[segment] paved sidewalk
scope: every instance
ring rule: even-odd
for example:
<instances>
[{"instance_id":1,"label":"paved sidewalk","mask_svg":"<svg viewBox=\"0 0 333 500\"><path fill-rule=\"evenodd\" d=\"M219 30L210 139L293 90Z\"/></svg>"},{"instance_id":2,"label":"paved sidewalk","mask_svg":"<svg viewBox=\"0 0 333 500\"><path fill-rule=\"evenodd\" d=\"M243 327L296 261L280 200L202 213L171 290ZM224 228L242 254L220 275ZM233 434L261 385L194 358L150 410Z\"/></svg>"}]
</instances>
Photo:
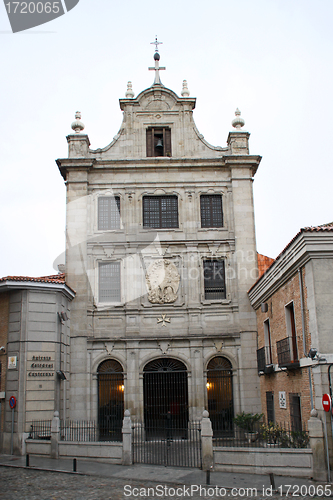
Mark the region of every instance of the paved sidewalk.
<instances>
[{"instance_id":1,"label":"paved sidewalk","mask_svg":"<svg viewBox=\"0 0 333 500\"><path fill-rule=\"evenodd\" d=\"M188 485L194 484L199 485L206 485L206 472L199 469L189 468L181 468L157 466L138 464L126 466L103 463L89 460L77 459L77 474L115 478L126 480L150 481L151 482L175 484ZM210 473L210 485L214 486L218 486L230 489L235 488L256 488L262 491L263 487L267 488L271 486L269 475L234 473L214 471ZM70 473L73 472L73 459L53 459L45 457L30 455L29 469L36 470L44 470ZM319 484L308 479L283 476L274 476L276 489L281 486L285 492L288 485L302 485ZM26 457L22 456L0 455L0 466L22 467L26 467Z\"/></svg>"}]
</instances>

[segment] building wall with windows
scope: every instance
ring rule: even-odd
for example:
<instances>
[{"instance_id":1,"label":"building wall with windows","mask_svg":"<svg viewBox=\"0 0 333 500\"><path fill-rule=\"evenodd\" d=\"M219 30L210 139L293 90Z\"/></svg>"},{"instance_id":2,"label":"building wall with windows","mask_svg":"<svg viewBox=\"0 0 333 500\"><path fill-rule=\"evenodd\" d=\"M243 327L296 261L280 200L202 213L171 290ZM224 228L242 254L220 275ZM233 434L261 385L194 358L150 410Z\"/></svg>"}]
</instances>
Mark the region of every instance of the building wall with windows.
<instances>
[{"instance_id":1,"label":"building wall with windows","mask_svg":"<svg viewBox=\"0 0 333 500\"><path fill-rule=\"evenodd\" d=\"M302 309L301 305L299 276L297 272L269 298L265 302L267 306L267 312L262 312L261 308L257 309L258 345L258 349L265 349L266 362L265 366L281 367L282 369L266 373L259 371L261 392L262 410L267 421L271 420L291 426L294 421L294 401L297 396L300 402L299 425L307 421L310 417L311 406L308 368L300 366L299 362L309 351L311 344L308 323L307 290L304 286L303 294L305 322L305 347L303 343L302 318ZM290 329L290 311L292 307L294 314L294 329ZM280 405L279 392L285 393L285 401ZM302 271L304 283L304 267ZM293 341L293 331L296 333Z\"/></svg>"},{"instance_id":2,"label":"building wall with windows","mask_svg":"<svg viewBox=\"0 0 333 500\"><path fill-rule=\"evenodd\" d=\"M67 223L66 282L77 293L71 311L71 372L70 376L71 418L98 419L101 399L100 370L107 359L118 362L123 369L124 384L119 384L123 391L124 407L130 409L133 417L144 420L151 395L147 393L148 371L186 371L186 389L178 390L174 382L172 388L176 394L186 394L186 414L192 419L201 417L203 409L210 407L221 419L239 411L257 411L260 403L255 354L256 350L256 318L246 292L257 278L257 260L254 225L252 182L261 158L249 154L249 133L242 130L243 122L238 111L225 148L210 145L197 130L192 116L196 100L183 90L181 97L157 82L136 97L130 90L119 103L124 117L119 131L107 148L89 150L89 137L82 133L83 124L79 119L71 126L79 132L68 136L69 156L56 161L67 187ZM227 401L221 406L212 382L206 382L211 365L220 370L233 381L224 397ZM160 413L167 412L167 405L178 407L181 401L170 401L166 392Z\"/></svg>"},{"instance_id":3,"label":"building wall with windows","mask_svg":"<svg viewBox=\"0 0 333 500\"><path fill-rule=\"evenodd\" d=\"M249 292L251 303L256 310L258 327L257 354L258 372L260 376L261 400L263 411L268 420L272 419L277 422L287 422L293 429L309 419L311 409L316 408L323 419L327 419L327 431L331 434L329 414L323 411L322 402L322 395L329 392L328 366L333 362L331 331L333 316L331 305L333 298L332 286L333 280L333 224L327 224L322 226L302 228L267 270L251 288ZM309 349L315 349L311 358ZM330 435L330 449L332 454L332 441Z\"/></svg>"}]
</instances>

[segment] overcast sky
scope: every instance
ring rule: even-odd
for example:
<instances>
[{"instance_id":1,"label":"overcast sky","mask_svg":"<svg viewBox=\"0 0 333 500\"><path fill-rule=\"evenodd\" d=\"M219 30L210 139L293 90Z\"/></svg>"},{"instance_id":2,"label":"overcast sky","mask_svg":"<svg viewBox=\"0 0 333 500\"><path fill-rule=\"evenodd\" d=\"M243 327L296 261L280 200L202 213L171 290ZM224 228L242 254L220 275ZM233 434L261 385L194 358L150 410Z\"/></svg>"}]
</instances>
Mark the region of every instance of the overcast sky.
<instances>
[{"instance_id":1,"label":"overcast sky","mask_svg":"<svg viewBox=\"0 0 333 500\"><path fill-rule=\"evenodd\" d=\"M79 4L67 14L42 26L12 35L4 4L0 5L1 78L0 83L1 180L0 191L1 250L0 276L15 275L41 276L54 273L53 262L64 249L65 213L65 186L54 159L67 157L67 135L76 110L80 110L93 149L107 146L118 131L122 120L118 99L124 97L128 80L132 81L135 95L153 84L153 73L147 70L153 63L154 46L150 45L156 34L163 43L160 47L161 65L168 69L161 73L162 83L180 95L183 78L187 79L191 96L198 98L194 115L196 126L210 144L225 147L236 107L241 110L246 129L250 132L250 153L263 157L254 182L255 214L258 252L275 258L301 227L332 222L332 193L333 179L332 148L333 0L183 0L160 2L148 0L119 2L108 0L80 0Z\"/></svg>"}]
</instances>

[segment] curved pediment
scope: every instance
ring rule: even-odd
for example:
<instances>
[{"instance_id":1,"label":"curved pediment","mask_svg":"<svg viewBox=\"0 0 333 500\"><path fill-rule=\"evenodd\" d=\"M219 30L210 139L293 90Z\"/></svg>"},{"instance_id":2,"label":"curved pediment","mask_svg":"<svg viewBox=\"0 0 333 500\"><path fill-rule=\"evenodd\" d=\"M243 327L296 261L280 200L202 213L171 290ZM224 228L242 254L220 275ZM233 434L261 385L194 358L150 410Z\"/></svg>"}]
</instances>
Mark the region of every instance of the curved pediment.
<instances>
[{"instance_id":1,"label":"curved pediment","mask_svg":"<svg viewBox=\"0 0 333 500\"><path fill-rule=\"evenodd\" d=\"M160 99L152 99L144 108L145 110L154 111L167 111L171 109L171 107L169 103L164 100Z\"/></svg>"},{"instance_id":2,"label":"curved pediment","mask_svg":"<svg viewBox=\"0 0 333 500\"><path fill-rule=\"evenodd\" d=\"M153 85L153 86L141 92L136 98L128 99L120 99L120 106L123 111L129 106L137 107L147 111L168 111L174 108L175 104L185 103L190 106L190 109L194 109L196 98L179 98L176 93L162 85Z\"/></svg>"}]
</instances>

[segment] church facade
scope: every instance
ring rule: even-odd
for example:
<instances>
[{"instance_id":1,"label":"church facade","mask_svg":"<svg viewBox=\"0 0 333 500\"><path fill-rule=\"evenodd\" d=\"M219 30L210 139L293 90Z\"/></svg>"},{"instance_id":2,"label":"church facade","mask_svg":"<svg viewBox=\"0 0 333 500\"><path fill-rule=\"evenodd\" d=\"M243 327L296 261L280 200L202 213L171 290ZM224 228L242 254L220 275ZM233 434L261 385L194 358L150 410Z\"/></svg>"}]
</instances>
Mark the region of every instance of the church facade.
<instances>
[{"instance_id":1,"label":"church facade","mask_svg":"<svg viewBox=\"0 0 333 500\"><path fill-rule=\"evenodd\" d=\"M260 395L256 361L256 315L246 294L257 278L257 266L252 183L261 158L249 154L249 133L242 130L244 123L238 110L225 148L211 146L197 130L193 117L196 99L190 97L185 80L180 97L160 82L159 53L155 51L155 83L135 97L129 82L125 98L119 100L124 117L119 131L106 148L92 150L78 113L72 127L75 132L67 137L69 149L68 158L58 159L57 163L67 188L67 209L66 284L77 293L70 307L70 370L59 383L68 386L58 409L63 419L63 405L68 407L67 415L72 419L96 420L102 425L108 420L120 423L125 409L129 409L134 420L159 422L169 413L183 421L200 419L205 408L209 410L215 432L232 426L232 417L240 411L257 412L260 408Z\"/></svg>"}]
</instances>

